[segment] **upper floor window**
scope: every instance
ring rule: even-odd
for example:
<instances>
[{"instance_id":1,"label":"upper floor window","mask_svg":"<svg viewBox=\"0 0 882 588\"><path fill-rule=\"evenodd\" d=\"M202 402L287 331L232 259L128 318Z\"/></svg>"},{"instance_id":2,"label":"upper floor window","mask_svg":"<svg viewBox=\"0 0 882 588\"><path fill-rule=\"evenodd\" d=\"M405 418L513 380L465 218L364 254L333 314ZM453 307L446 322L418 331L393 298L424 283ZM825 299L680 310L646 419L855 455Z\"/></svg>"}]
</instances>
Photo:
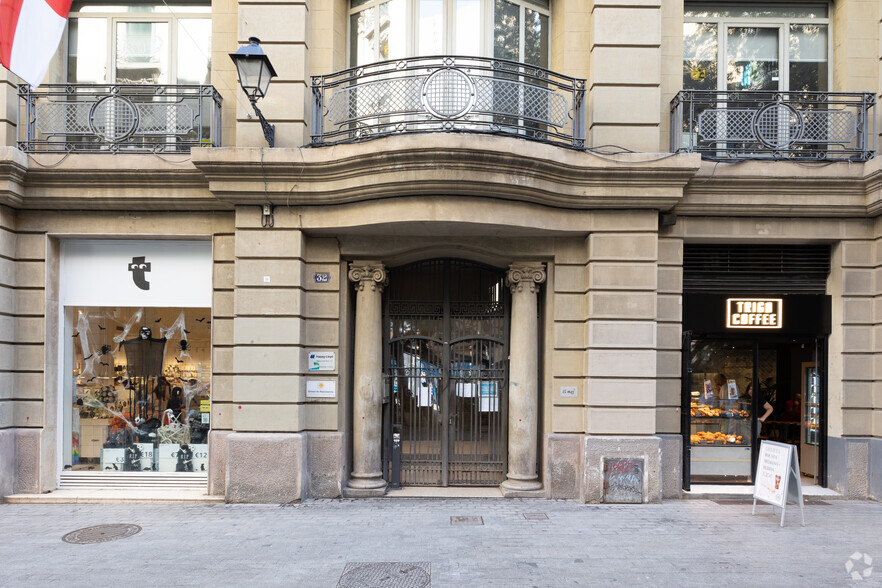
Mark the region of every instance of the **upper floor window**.
<instances>
[{"instance_id":1,"label":"upper floor window","mask_svg":"<svg viewBox=\"0 0 882 588\"><path fill-rule=\"evenodd\" d=\"M696 90L827 91L829 84L829 4L772 4L686 3L685 8L684 31L684 67L683 88Z\"/></svg>"},{"instance_id":2,"label":"upper floor window","mask_svg":"<svg viewBox=\"0 0 882 588\"><path fill-rule=\"evenodd\" d=\"M191 5L168 4L132 5L112 5L97 3L75 3L69 15L67 81L73 83L165 84L208 84L210 79L211 23L211 8L209 4Z\"/></svg>"},{"instance_id":3,"label":"upper floor window","mask_svg":"<svg viewBox=\"0 0 882 588\"><path fill-rule=\"evenodd\" d=\"M351 66L413 56L449 55L486 56L512 60L547 68L549 64L550 15L549 0L350 0L349 53Z\"/></svg>"}]
</instances>

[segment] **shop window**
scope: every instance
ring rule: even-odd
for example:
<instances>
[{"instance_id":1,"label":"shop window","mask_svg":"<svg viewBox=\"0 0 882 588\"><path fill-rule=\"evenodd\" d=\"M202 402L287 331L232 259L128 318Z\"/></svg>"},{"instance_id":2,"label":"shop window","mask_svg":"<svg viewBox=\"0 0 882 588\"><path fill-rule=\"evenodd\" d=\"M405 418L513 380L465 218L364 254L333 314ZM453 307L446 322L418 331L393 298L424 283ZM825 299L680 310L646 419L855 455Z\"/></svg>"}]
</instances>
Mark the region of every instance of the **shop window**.
<instances>
[{"instance_id":1,"label":"shop window","mask_svg":"<svg viewBox=\"0 0 882 588\"><path fill-rule=\"evenodd\" d=\"M687 3L685 7L683 88L696 90L757 91L827 91L829 84L829 8L827 4L773 4Z\"/></svg>"},{"instance_id":2,"label":"shop window","mask_svg":"<svg viewBox=\"0 0 882 588\"><path fill-rule=\"evenodd\" d=\"M189 5L109 5L94 3L75 3L69 15L67 81L71 83L168 84L210 84L211 26L211 4Z\"/></svg>"},{"instance_id":3,"label":"shop window","mask_svg":"<svg viewBox=\"0 0 882 588\"><path fill-rule=\"evenodd\" d=\"M693 342L691 347L690 412L689 442L690 472L692 482L724 481L745 483L751 479L752 449L755 444L754 431L754 347L752 342L736 341L698 341Z\"/></svg>"},{"instance_id":4,"label":"shop window","mask_svg":"<svg viewBox=\"0 0 882 588\"><path fill-rule=\"evenodd\" d=\"M208 434L210 423L210 346L211 312L209 308L122 308L77 306L66 308L66 318L71 330L65 361L72 385L72 396L65 398L71 409L66 424L69 451L65 470L110 472L123 471L208 472Z\"/></svg>"},{"instance_id":5,"label":"shop window","mask_svg":"<svg viewBox=\"0 0 882 588\"><path fill-rule=\"evenodd\" d=\"M451 55L486 56L512 60L542 67L549 66L550 13L549 0L350 0L350 64L354 66L411 56Z\"/></svg>"}]
</instances>

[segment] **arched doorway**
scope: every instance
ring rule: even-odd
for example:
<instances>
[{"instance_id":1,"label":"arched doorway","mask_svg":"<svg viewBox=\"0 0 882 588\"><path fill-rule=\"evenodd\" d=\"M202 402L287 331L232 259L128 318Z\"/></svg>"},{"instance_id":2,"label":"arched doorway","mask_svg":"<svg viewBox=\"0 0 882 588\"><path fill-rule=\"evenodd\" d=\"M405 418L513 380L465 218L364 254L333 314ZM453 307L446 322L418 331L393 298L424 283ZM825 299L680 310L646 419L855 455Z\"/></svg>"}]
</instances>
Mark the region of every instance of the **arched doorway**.
<instances>
[{"instance_id":1,"label":"arched doorway","mask_svg":"<svg viewBox=\"0 0 882 588\"><path fill-rule=\"evenodd\" d=\"M505 480L507 468L507 414L509 315L509 295L503 270L459 259L436 259L390 269L384 304L384 370L386 378L386 396L384 400L384 469L390 482L400 481L402 485L440 486L496 486ZM400 442L400 462L393 458L393 436L397 432Z\"/></svg>"}]
</instances>

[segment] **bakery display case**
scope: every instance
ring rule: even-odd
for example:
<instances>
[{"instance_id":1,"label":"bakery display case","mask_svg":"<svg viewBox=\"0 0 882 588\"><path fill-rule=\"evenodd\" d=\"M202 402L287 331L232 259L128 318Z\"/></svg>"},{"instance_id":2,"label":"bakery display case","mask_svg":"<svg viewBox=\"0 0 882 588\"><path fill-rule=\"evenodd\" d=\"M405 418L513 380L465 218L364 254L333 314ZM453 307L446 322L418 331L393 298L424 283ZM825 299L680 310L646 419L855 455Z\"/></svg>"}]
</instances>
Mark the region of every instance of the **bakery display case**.
<instances>
[{"instance_id":1,"label":"bakery display case","mask_svg":"<svg viewBox=\"0 0 882 588\"><path fill-rule=\"evenodd\" d=\"M690 411L690 433L691 475L694 481L704 480L711 481L717 478L733 481L749 478L751 463L751 432L750 411L745 409L712 407L706 404L694 404Z\"/></svg>"}]
</instances>

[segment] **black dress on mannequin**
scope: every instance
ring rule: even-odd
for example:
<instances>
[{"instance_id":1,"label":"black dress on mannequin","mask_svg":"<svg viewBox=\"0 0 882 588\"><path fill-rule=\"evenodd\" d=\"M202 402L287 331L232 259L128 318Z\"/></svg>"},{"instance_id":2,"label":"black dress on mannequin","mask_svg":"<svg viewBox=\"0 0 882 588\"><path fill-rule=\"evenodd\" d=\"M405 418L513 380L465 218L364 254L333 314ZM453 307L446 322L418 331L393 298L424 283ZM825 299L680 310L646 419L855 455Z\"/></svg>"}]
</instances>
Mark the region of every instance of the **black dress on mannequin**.
<instances>
[{"instance_id":1,"label":"black dress on mannequin","mask_svg":"<svg viewBox=\"0 0 882 588\"><path fill-rule=\"evenodd\" d=\"M157 387L158 380L161 375L166 342L166 338L154 339L149 327L142 327L138 338L124 341L122 345L126 355L128 384L131 412L131 419L136 428L131 439L127 439L128 443L134 442L135 432L138 437L138 442L153 442L150 438L140 439L142 435L138 432L141 424L152 418L156 418L161 406L154 392Z\"/></svg>"}]
</instances>

